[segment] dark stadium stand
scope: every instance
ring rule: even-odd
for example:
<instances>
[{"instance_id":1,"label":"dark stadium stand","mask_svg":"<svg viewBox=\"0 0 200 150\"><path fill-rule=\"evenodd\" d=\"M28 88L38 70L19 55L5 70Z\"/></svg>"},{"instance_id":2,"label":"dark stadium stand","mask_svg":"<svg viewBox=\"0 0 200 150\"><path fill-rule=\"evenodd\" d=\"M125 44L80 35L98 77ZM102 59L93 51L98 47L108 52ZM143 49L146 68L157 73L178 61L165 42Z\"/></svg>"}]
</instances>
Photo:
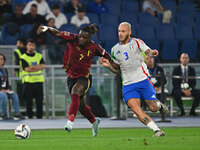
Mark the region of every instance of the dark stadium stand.
<instances>
[{"instance_id":1,"label":"dark stadium stand","mask_svg":"<svg viewBox=\"0 0 200 150\"><path fill-rule=\"evenodd\" d=\"M117 27L118 23L119 25L119 20L118 16L114 14L109 14L111 13L108 14L104 13L100 15L101 25L112 24L112 25Z\"/></svg>"},{"instance_id":2,"label":"dark stadium stand","mask_svg":"<svg viewBox=\"0 0 200 150\"><path fill-rule=\"evenodd\" d=\"M156 38L155 32L155 28L154 25L150 24L138 24L136 28L136 37L140 38L145 41L146 40L155 40Z\"/></svg>"},{"instance_id":3,"label":"dark stadium stand","mask_svg":"<svg viewBox=\"0 0 200 150\"><path fill-rule=\"evenodd\" d=\"M124 21L128 22L134 26L134 25L138 24L138 18L137 14L123 13L121 13L119 17L120 17L120 22L126 22Z\"/></svg>"},{"instance_id":4,"label":"dark stadium stand","mask_svg":"<svg viewBox=\"0 0 200 150\"><path fill-rule=\"evenodd\" d=\"M98 26L100 23L99 18L96 14L92 13L86 13L86 16L88 16L90 20L91 23L94 23Z\"/></svg>"},{"instance_id":5,"label":"dark stadium stand","mask_svg":"<svg viewBox=\"0 0 200 150\"><path fill-rule=\"evenodd\" d=\"M195 6L193 2L191 1L187 1L185 2L181 2L179 5L179 12L184 13L189 13L194 14L195 12Z\"/></svg>"},{"instance_id":6,"label":"dark stadium stand","mask_svg":"<svg viewBox=\"0 0 200 150\"><path fill-rule=\"evenodd\" d=\"M29 37L29 33L31 30L33 26L32 24L25 24L21 26L20 29L20 37L27 39Z\"/></svg>"},{"instance_id":7,"label":"dark stadium stand","mask_svg":"<svg viewBox=\"0 0 200 150\"><path fill-rule=\"evenodd\" d=\"M200 25L200 12L198 12L195 14L195 18L196 24Z\"/></svg>"},{"instance_id":8,"label":"dark stadium stand","mask_svg":"<svg viewBox=\"0 0 200 150\"><path fill-rule=\"evenodd\" d=\"M162 42L161 51L162 49L161 55L161 59L166 62L176 62L178 59L178 52L179 44L177 40L166 40Z\"/></svg>"},{"instance_id":9,"label":"dark stadium stand","mask_svg":"<svg viewBox=\"0 0 200 150\"><path fill-rule=\"evenodd\" d=\"M20 34L18 33L20 32L18 32L14 34L9 34L7 31L8 24L6 24L2 26L1 33L1 44L4 45L15 45L17 40L18 39Z\"/></svg>"},{"instance_id":10,"label":"dark stadium stand","mask_svg":"<svg viewBox=\"0 0 200 150\"><path fill-rule=\"evenodd\" d=\"M195 33L195 39L200 40L200 24L196 24L194 29Z\"/></svg>"},{"instance_id":11,"label":"dark stadium stand","mask_svg":"<svg viewBox=\"0 0 200 150\"><path fill-rule=\"evenodd\" d=\"M98 43L99 42L100 42L98 38L98 35L96 34L92 36L92 40Z\"/></svg>"},{"instance_id":12,"label":"dark stadium stand","mask_svg":"<svg viewBox=\"0 0 200 150\"><path fill-rule=\"evenodd\" d=\"M195 61L197 60L197 40L183 40L181 44L180 50L181 48L181 53L188 53L190 60Z\"/></svg>"},{"instance_id":13,"label":"dark stadium stand","mask_svg":"<svg viewBox=\"0 0 200 150\"><path fill-rule=\"evenodd\" d=\"M191 26L195 25L194 24L194 17L193 13L178 13L176 16L177 24L183 24Z\"/></svg>"},{"instance_id":14,"label":"dark stadium stand","mask_svg":"<svg viewBox=\"0 0 200 150\"><path fill-rule=\"evenodd\" d=\"M82 3L86 10L86 14L89 18L91 23L95 23L99 28L99 33L93 37L93 41L101 42L103 47L110 51L112 41L117 41L117 28L120 22L126 21L131 23L133 35L137 38L141 38L145 42L151 47L155 47L161 52L159 61L163 62L173 59L175 61L181 52L188 52L192 60L198 61L200 58L197 53L200 46L200 1L196 0L160 0L161 3L166 10L171 10L173 14L173 18L169 24L162 24L162 14L159 14L158 17L154 17L146 13L143 13L141 8L144 0L105 0L104 3L109 9L111 12L103 14L99 16L95 14L88 11L88 6L92 0L78 0ZM1 36L0 40L2 45L10 44L15 45L17 37L23 37L27 39L31 25L24 25L20 27L20 31L14 35L9 35L5 29L6 25L1 26ZM71 18L74 14L64 12L68 20L68 24L64 25L59 29L63 30L67 30L71 32L78 33L78 29L73 25L69 23ZM63 8L66 4L63 4L63 1L55 0L46 0L51 8L53 4L58 3L61 7L61 11L64 11ZM19 4L23 6L29 1L27 0L13 0L10 4L14 7ZM173 48L173 52L175 55L171 59L167 54L166 50L169 50L169 47ZM189 51L188 43L190 41L196 45ZM8 16L11 14L5 13L4 16ZM170 43L172 46L168 46L166 43ZM174 45L176 46L172 47Z\"/></svg>"},{"instance_id":15,"label":"dark stadium stand","mask_svg":"<svg viewBox=\"0 0 200 150\"><path fill-rule=\"evenodd\" d=\"M62 31L66 31L74 33L76 33L77 35L78 31L78 30L76 26L72 24L65 24L61 26L60 29Z\"/></svg>"},{"instance_id":16,"label":"dark stadium stand","mask_svg":"<svg viewBox=\"0 0 200 150\"><path fill-rule=\"evenodd\" d=\"M128 13L132 13L135 14L139 13L139 9L140 10L138 2L135 0L124 0L126 1L122 1L121 5L122 9L122 12Z\"/></svg>"},{"instance_id":17,"label":"dark stadium stand","mask_svg":"<svg viewBox=\"0 0 200 150\"><path fill-rule=\"evenodd\" d=\"M66 13L65 16L67 17L68 23L71 21L72 16L74 16L74 14L72 13Z\"/></svg>"},{"instance_id":18,"label":"dark stadium stand","mask_svg":"<svg viewBox=\"0 0 200 150\"><path fill-rule=\"evenodd\" d=\"M161 55L160 47L160 43L159 40L145 40L146 45L147 45L152 49L157 49ZM158 62L160 61L160 56L159 54L156 58L155 56L155 61Z\"/></svg>"},{"instance_id":19,"label":"dark stadium stand","mask_svg":"<svg viewBox=\"0 0 200 150\"><path fill-rule=\"evenodd\" d=\"M105 44L104 48L107 50L105 51L108 51L111 55L111 48L115 45L116 45L118 41L106 41Z\"/></svg>"},{"instance_id":20,"label":"dark stadium stand","mask_svg":"<svg viewBox=\"0 0 200 150\"><path fill-rule=\"evenodd\" d=\"M166 10L171 10L174 16L175 15L177 14L177 9L176 2L175 1L167 0L168 1L164 0L166 1L161 1L162 7L163 5Z\"/></svg>"},{"instance_id":21,"label":"dark stadium stand","mask_svg":"<svg viewBox=\"0 0 200 150\"><path fill-rule=\"evenodd\" d=\"M16 5L20 5L24 7L25 6L27 2L31 1L32 0L12 0L11 3L13 8L15 8Z\"/></svg>"},{"instance_id":22,"label":"dark stadium stand","mask_svg":"<svg viewBox=\"0 0 200 150\"><path fill-rule=\"evenodd\" d=\"M99 40L101 40L103 42L110 40L117 40L117 30L113 25L109 24L105 25L103 25L99 27Z\"/></svg>"},{"instance_id":23,"label":"dark stadium stand","mask_svg":"<svg viewBox=\"0 0 200 150\"><path fill-rule=\"evenodd\" d=\"M145 42L150 48L155 49L157 49L160 53L160 42L157 40L145 40Z\"/></svg>"},{"instance_id":24,"label":"dark stadium stand","mask_svg":"<svg viewBox=\"0 0 200 150\"><path fill-rule=\"evenodd\" d=\"M151 14L145 13L139 13L138 19L139 17L139 23L142 24L147 24L154 25L155 27L156 22L157 24L156 17L149 15Z\"/></svg>"},{"instance_id":25,"label":"dark stadium stand","mask_svg":"<svg viewBox=\"0 0 200 150\"><path fill-rule=\"evenodd\" d=\"M106 1L105 3L108 8L109 9L111 13L118 15L122 14L121 13L121 1L111 0L110 1Z\"/></svg>"},{"instance_id":26,"label":"dark stadium stand","mask_svg":"<svg viewBox=\"0 0 200 150\"><path fill-rule=\"evenodd\" d=\"M176 39L178 40L193 39L194 39L193 31L192 27L184 24L176 24L175 27L175 31Z\"/></svg>"},{"instance_id":27,"label":"dark stadium stand","mask_svg":"<svg viewBox=\"0 0 200 150\"><path fill-rule=\"evenodd\" d=\"M156 28L156 35L158 40L174 40L175 38L174 32L174 28L173 25L169 24L158 24Z\"/></svg>"}]
</instances>

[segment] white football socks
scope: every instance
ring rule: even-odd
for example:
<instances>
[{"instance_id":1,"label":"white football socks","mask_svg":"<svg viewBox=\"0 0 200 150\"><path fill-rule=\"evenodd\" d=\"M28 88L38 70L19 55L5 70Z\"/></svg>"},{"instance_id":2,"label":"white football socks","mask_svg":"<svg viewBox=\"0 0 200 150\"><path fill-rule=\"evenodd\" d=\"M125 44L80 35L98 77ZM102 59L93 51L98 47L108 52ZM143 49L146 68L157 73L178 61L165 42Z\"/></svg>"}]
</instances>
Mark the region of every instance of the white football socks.
<instances>
[{"instance_id":1,"label":"white football socks","mask_svg":"<svg viewBox=\"0 0 200 150\"><path fill-rule=\"evenodd\" d=\"M155 131L160 130L156 124L152 121L151 121L147 124L147 128L148 127L155 132Z\"/></svg>"},{"instance_id":2,"label":"white football socks","mask_svg":"<svg viewBox=\"0 0 200 150\"><path fill-rule=\"evenodd\" d=\"M71 122L69 119L66 124L66 127L70 129L70 131L73 127L74 122Z\"/></svg>"},{"instance_id":3,"label":"white football socks","mask_svg":"<svg viewBox=\"0 0 200 150\"><path fill-rule=\"evenodd\" d=\"M160 110L161 109L161 105L160 101L156 101L157 106Z\"/></svg>"}]
</instances>

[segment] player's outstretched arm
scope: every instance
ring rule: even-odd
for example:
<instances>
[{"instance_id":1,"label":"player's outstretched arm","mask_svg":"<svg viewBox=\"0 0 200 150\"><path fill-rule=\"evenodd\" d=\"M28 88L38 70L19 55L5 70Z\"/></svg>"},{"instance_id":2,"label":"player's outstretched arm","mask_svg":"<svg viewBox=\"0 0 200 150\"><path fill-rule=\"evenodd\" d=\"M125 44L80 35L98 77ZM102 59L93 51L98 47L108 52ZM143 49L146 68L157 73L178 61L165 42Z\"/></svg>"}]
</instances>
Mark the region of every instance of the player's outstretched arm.
<instances>
[{"instance_id":1,"label":"player's outstretched arm","mask_svg":"<svg viewBox=\"0 0 200 150\"><path fill-rule=\"evenodd\" d=\"M114 60L109 60L105 58L101 57L100 61L102 65L106 67L112 71L112 72L116 74L120 74L121 73L120 68L117 64L112 61Z\"/></svg>"},{"instance_id":2,"label":"player's outstretched arm","mask_svg":"<svg viewBox=\"0 0 200 150\"><path fill-rule=\"evenodd\" d=\"M46 32L47 31L54 36L61 37L61 32L58 30L54 28L45 26L41 26L40 28L39 26L38 32L37 30L38 34L39 34L43 32Z\"/></svg>"},{"instance_id":3,"label":"player's outstretched arm","mask_svg":"<svg viewBox=\"0 0 200 150\"><path fill-rule=\"evenodd\" d=\"M146 55L150 56L154 56L154 57L158 56L159 52L155 49L153 50L149 49L148 48L145 52Z\"/></svg>"}]
</instances>

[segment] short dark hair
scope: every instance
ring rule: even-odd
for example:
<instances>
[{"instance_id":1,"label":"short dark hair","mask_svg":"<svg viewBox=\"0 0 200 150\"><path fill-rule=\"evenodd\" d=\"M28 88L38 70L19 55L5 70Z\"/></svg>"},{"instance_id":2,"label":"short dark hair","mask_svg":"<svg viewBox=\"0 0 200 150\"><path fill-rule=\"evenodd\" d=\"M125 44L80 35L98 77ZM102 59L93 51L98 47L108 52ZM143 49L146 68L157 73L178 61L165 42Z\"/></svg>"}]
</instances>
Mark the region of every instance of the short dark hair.
<instances>
[{"instance_id":1,"label":"short dark hair","mask_svg":"<svg viewBox=\"0 0 200 150\"><path fill-rule=\"evenodd\" d=\"M78 12L85 12L85 9L83 7L79 7L78 10Z\"/></svg>"},{"instance_id":2,"label":"short dark hair","mask_svg":"<svg viewBox=\"0 0 200 150\"><path fill-rule=\"evenodd\" d=\"M36 4L32 4L31 7L33 7L37 8L37 5Z\"/></svg>"},{"instance_id":3,"label":"short dark hair","mask_svg":"<svg viewBox=\"0 0 200 150\"><path fill-rule=\"evenodd\" d=\"M19 4L18 3L15 7L15 9L18 7L23 8L23 6Z\"/></svg>"},{"instance_id":4,"label":"short dark hair","mask_svg":"<svg viewBox=\"0 0 200 150\"><path fill-rule=\"evenodd\" d=\"M25 47L26 43L26 40L23 38L19 38L16 40L21 42L19 43L22 43Z\"/></svg>"},{"instance_id":5,"label":"short dark hair","mask_svg":"<svg viewBox=\"0 0 200 150\"><path fill-rule=\"evenodd\" d=\"M60 8L59 4L54 4L52 7L52 9L60 9Z\"/></svg>"},{"instance_id":6,"label":"short dark hair","mask_svg":"<svg viewBox=\"0 0 200 150\"><path fill-rule=\"evenodd\" d=\"M35 43L35 40L31 38L27 40L27 45L30 41L30 43Z\"/></svg>"}]
</instances>

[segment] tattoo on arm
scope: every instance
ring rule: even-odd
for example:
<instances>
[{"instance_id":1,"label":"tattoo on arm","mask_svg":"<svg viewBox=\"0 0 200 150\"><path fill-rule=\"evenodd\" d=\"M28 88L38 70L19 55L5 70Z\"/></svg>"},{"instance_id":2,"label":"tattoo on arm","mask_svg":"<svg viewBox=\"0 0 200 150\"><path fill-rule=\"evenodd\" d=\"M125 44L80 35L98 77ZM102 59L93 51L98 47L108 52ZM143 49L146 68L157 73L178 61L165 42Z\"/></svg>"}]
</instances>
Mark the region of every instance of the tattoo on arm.
<instances>
[{"instance_id":1,"label":"tattoo on arm","mask_svg":"<svg viewBox=\"0 0 200 150\"><path fill-rule=\"evenodd\" d=\"M121 71L119 65L117 65L116 62L115 64L113 60L111 63L110 61L111 65L111 68L112 66L111 71L116 74L121 74Z\"/></svg>"},{"instance_id":2,"label":"tattoo on arm","mask_svg":"<svg viewBox=\"0 0 200 150\"><path fill-rule=\"evenodd\" d=\"M145 51L145 54L151 57L153 56L150 49L149 49Z\"/></svg>"}]
</instances>

